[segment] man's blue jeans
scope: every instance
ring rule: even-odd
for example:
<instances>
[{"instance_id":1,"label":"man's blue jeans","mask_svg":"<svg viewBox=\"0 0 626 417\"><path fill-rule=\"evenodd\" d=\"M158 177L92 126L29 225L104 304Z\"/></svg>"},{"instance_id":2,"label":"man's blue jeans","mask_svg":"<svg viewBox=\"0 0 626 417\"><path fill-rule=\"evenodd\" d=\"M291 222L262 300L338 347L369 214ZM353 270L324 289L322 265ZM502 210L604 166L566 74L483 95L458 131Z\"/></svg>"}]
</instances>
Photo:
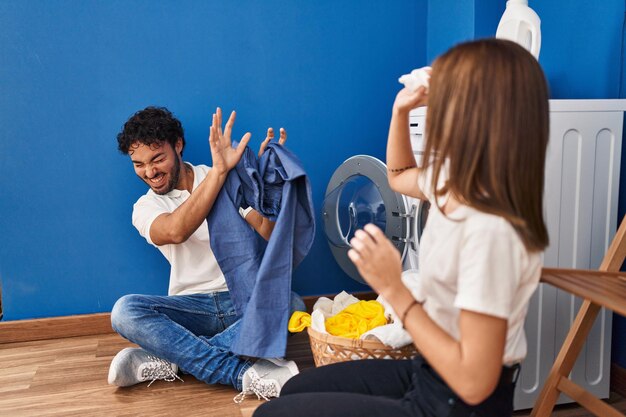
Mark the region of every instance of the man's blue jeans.
<instances>
[{"instance_id":1,"label":"man's blue jeans","mask_svg":"<svg viewBox=\"0 0 626 417\"><path fill-rule=\"evenodd\" d=\"M228 292L214 292L216 293L175 296L127 295L120 298L113 307L111 318L113 329L125 338L141 347L149 353L178 365L180 369L209 384L217 383L234 386L238 390L242 390L242 379L245 372L254 362L235 355L227 350L238 331L240 322L237 318L234 307ZM292 310L304 310L304 305L299 296L292 294Z\"/></svg>"}]
</instances>

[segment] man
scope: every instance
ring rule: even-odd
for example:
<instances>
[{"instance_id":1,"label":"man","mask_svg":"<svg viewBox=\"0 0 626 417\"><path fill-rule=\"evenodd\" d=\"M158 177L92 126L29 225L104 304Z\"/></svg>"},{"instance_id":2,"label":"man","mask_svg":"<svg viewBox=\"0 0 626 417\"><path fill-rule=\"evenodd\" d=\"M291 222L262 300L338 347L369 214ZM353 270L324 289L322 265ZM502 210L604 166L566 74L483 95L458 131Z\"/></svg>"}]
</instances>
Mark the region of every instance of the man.
<instances>
[{"instance_id":1,"label":"man","mask_svg":"<svg viewBox=\"0 0 626 417\"><path fill-rule=\"evenodd\" d=\"M128 386L145 381L181 379L177 376L178 368L209 384L217 383L231 385L245 394L252 393L265 397L277 396L283 383L298 372L295 362L276 359L255 361L233 355L228 348L238 329L237 316L223 275L211 249L206 219L229 172L239 161L250 139L250 133L245 133L236 149L231 146L231 134L236 115L233 111L222 131L222 115L219 107L213 116L209 139L213 168L202 165L195 166L182 161L185 140L181 123L165 108L148 107L132 115L117 137L119 151L130 156L136 175L151 188L134 205L132 219L133 224L147 241L159 249L171 264L168 296L127 295L117 300L111 315L113 330L142 348L127 348L118 353L111 363L108 380L111 385ZM240 214L264 239L268 239L275 224L251 208L240 209ZM261 155L274 135L271 127L259 151ZM295 296L292 308L303 309L302 301ZM286 132L281 127L279 144L286 142Z\"/></svg>"}]
</instances>

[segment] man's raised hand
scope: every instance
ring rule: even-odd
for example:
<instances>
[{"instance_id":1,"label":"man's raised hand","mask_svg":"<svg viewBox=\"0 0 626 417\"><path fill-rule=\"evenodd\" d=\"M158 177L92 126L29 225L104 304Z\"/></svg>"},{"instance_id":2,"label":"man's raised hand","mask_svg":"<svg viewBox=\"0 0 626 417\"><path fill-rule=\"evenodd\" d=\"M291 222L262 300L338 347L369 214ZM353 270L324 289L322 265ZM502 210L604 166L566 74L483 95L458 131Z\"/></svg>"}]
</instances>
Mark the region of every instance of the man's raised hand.
<instances>
[{"instance_id":1,"label":"man's raised hand","mask_svg":"<svg viewBox=\"0 0 626 417\"><path fill-rule=\"evenodd\" d=\"M267 131L267 135L264 141L261 143L260 148L258 154L259 157L263 154L266 148L269 143L274 137L274 133L273 128L269 127ZM280 134L279 141L278 143L283 146L287 139L287 134L285 129L284 128L280 128Z\"/></svg>"},{"instance_id":2,"label":"man's raised hand","mask_svg":"<svg viewBox=\"0 0 626 417\"><path fill-rule=\"evenodd\" d=\"M249 132L245 133L236 149L232 147L231 135L236 115L235 111L232 112L222 132L222 116L221 109L218 107L212 117L212 124L210 128L209 141L213 163L213 169L217 169L219 173L226 173L238 163L250 139L251 135Z\"/></svg>"}]
</instances>

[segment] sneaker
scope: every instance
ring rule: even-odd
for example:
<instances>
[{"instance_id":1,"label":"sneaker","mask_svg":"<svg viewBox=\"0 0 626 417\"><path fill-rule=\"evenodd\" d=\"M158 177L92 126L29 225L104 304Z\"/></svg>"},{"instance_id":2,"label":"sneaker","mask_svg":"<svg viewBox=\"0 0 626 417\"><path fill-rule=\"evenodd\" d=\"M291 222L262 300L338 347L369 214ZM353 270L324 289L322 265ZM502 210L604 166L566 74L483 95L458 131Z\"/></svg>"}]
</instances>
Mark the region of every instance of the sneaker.
<instances>
[{"instance_id":1,"label":"sneaker","mask_svg":"<svg viewBox=\"0 0 626 417\"><path fill-rule=\"evenodd\" d=\"M245 372L242 382L243 388L241 393L234 397L234 403L240 403L244 400L246 395L255 394L259 400L261 399L268 400L273 397L279 397L280 392L285 383L291 378L299 373L296 363L292 361L287 361L280 359L260 359L255 363Z\"/></svg>"},{"instance_id":2,"label":"sneaker","mask_svg":"<svg viewBox=\"0 0 626 417\"><path fill-rule=\"evenodd\" d=\"M177 379L182 380L177 374L178 369L176 365L162 359L156 357L139 348L125 348L114 357L111 363L108 376L108 384L120 387L126 387L150 380L149 387L155 380L163 380L171 382Z\"/></svg>"}]
</instances>

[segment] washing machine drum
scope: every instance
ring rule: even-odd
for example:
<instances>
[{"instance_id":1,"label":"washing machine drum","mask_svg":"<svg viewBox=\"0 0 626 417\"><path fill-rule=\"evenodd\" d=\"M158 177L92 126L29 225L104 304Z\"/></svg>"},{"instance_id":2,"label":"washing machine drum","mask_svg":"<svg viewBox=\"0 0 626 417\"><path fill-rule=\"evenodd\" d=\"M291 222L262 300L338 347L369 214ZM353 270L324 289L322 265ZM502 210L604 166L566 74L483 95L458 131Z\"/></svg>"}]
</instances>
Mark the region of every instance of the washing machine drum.
<instances>
[{"instance_id":1,"label":"washing machine drum","mask_svg":"<svg viewBox=\"0 0 626 417\"><path fill-rule=\"evenodd\" d=\"M346 160L334 173L328 185L322 210L324 229L332 254L344 272L357 281L365 283L347 254L350 247L349 243L356 230L363 228L367 223L373 223L382 230L401 254L405 269L417 269L417 256L419 239L427 218L428 204L417 199L409 198L391 190L388 184L386 165L378 159L367 155L357 155Z\"/></svg>"}]
</instances>

